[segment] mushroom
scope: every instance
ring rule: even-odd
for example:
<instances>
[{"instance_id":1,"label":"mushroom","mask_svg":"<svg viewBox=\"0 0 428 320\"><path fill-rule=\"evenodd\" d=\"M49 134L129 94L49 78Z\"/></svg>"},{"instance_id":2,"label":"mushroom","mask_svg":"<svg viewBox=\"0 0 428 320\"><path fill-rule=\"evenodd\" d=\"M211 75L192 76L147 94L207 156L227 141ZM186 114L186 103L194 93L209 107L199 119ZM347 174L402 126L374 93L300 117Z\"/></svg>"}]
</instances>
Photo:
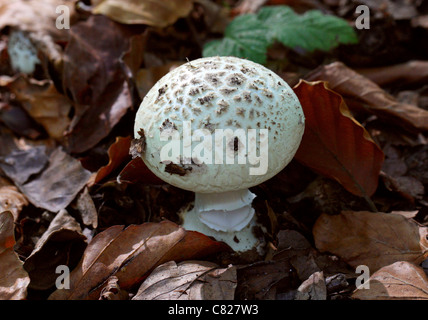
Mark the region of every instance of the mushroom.
<instances>
[{"instance_id":1,"label":"mushroom","mask_svg":"<svg viewBox=\"0 0 428 320\"><path fill-rule=\"evenodd\" d=\"M248 60L234 57L208 57L191 61L172 70L155 84L144 98L136 115L134 131L139 156L153 173L166 182L179 188L195 192L194 207L181 213L184 229L200 232L226 243L238 253L261 247L262 242L251 231L257 223L252 203L255 196L249 189L271 178L284 168L292 159L299 146L304 130L304 116L299 100L287 83L272 71L263 66Z\"/></svg>"}]
</instances>

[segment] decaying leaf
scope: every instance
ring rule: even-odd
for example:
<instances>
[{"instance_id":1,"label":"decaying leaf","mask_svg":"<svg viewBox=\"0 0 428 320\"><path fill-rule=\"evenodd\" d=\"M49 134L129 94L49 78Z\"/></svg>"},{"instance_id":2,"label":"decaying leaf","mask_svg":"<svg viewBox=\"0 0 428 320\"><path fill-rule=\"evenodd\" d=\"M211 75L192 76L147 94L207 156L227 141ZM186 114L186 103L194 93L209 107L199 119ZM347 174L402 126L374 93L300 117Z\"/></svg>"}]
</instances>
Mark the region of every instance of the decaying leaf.
<instances>
[{"instance_id":1,"label":"decaying leaf","mask_svg":"<svg viewBox=\"0 0 428 320\"><path fill-rule=\"evenodd\" d=\"M0 186L0 213L7 211L11 212L14 218L14 221L17 221L19 214L24 206L28 205L28 201L23 194L19 192L15 186Z\"/></svg>"},{"instance_id":2,"label":"decaying leaf","mask_svg":"<svg viewBox=\"0 0 428 320\"><path fill-rule=\"evenodd\" d=\"M112 144L108 150L109 162L108 164L99 169L95 175L93 175L88 183L89 186L98 183L107 176L120 165L129 157L130 159L129 150L131 143L131 137L117 137L115 143Z\"/></svg>"},{"instance_id":3,"label":"decaying leaf","mask_svg":"<svg viewBox=\"0 0 428 320\"><path fill-rule=\"evenodd\" d=\"M162 28L174 23L179 18L187 16L191 10L193 5L193 0L167 0L160 2L156 0L96 0L92 2L94 6L92 12L95 14L102 14L118 22L126 24L144 24Z\"/></svg>"},{"instance_id":4,"label":"decaying leaf","mask_svg":"<svg viewBox=\"0 0 428 320\"><path fill-rule=\"evenodd\" d=\"M404 261L399 261L389 265L385 266L371 275L368 282L369 286L369 289L360 288L355 291L352 296L353 298L363 300L402 300L406 299L415 300L428 300L428 278L423 269L417 265Z\"/></svg>"},{"instance_id":5,"label":"decaying leaf","mask_svg":"<svg viewBox=\"0 0 428 320\"><path fill-rule=\"evenodd\" d=\"M165 221L158 223L146 223L139 225L132 225L125 228L119 225L112 226L94 237L86 249L79 264L70 275L70 290L60 289L51 294L50 299L56 300L75 299L79 300L88 299L97 299L108 278L113 275L119 279L118 283L122 289L126 290L139 283L146 277L148 272L157 266L169 261L181 261L203 257L216 252L227 250L227 245L214 241L200 233L188 231L169 221Z\"/></svg>"},{"instance_id":6,"label":"decaying leaf","mask_svg":"<svg viewBox=\"0 0 428 320\"><path fill-rule=\"evenodd\" d=\"M346 189L353 194L369 198L377 189L378 179L384 156L382 151L371 138L368 132L352 117L341 96L327 88L326 84L322 82L309 83L302 80L294 89L302 105L306 120L303 138L295 157L298 161L321 174L336 180Z\"/></svg>"},{"instance_id":7,"label":"decaying leaf","mask_svg":"<svg viewBox=\"0 0 428 320\"><path fill-rule=\"evenodd\" d=\"M27 289L30 279L22 264L14 250L15 241L14 234L14 220L12 214L9 212L0 213L0 300L22 300L26 298L27 294Z\"/></svg>"},{"instance_id":8,"label":"decaying leaf","mask_svg":"<svg viewBox=\"0 0 428 320\"><path fill-rule=\"evenodd\" d=\"M75 114L66 137L66 144L69 151L79 153L86 151L95 145L109 134L112 129L133 105L131 88L128 79L130 72L123 60L124 54L128 52L132 43L131 38L141 36L132 34L130 30L102 15L94 15L85 20L77 23L71 27L69 41L64 53L64 66L63 81L64 89L73 101L75 108ZM142 55L140 51L136 50L132 55ZM128 59L133 60L129 55Z\"/></svg>"},{"instance_id":9,"label":"decaying leaf","mask_svg":"<svg viewBox=\"0 0 428 320\"><path fill-rule=\"evenodd\" d=\"M238 282L236 290L236 297L240 300L270 300L276 298L277 288L281 283L283 287L288 287L283 282L287 283L290 276L291 265L287 259L282 259L275 261L263 261L257 262L238 268Z\"/></svg>"},{"instance_id":10,"label":"decaying leaf","mask_svg":"<svg viewBox=\"0 0 428 320\"><path fill-rule=\"evenodd\" d=\"M324 277L322 270L321 272L316 272L313 274L299 286L294 300L327 300L327 290Z\"/></svg>"},{"instance_id":11,"label":"decaying leaf","mask_svg":"<svg viewBox=\"0 0 428 320\"><path fill-rule=\"evenodd\" d=\"M307 75L306 79L311 81L318 80L327 81L330 88L339 94L345 99L356 101L360 109L363 108L375 114L379 117L389 122L392 122L400 127L405 127L410 130L418 132L428 130L428 111L409 104L400 103L393 97L380 88L379 86L367 78L349 68L340 62L336 62L319 68ZM350 107L357 107L354 102Z\"/></svg>"},{"instance_id":12,"label":"decaying leaf","mask_svg":"<svg viewBox=\"0 0 428 320\"><path fill-rule=\"evenodd\" d=\"M106 285L101 292L99 300L127 300L128 298L128 293L124 290L121 289L118 283L118 278L114 276L110 276L108 280Z\"/></svg>"},{"instance_id":13,"label":"decaying leaf","mask_svg":"<svg viewBox=\"0 0 428 320\"><path fill-rule=\"evenodd\" d=\"M50 80L44 80L40 81L30 78L19 76L8 84L8 87L31 117L41 125L51 137L58 140L62 139L70 123L68 116L72 106L69 100L57 91L52 81Z\"/></svg>"},{"instance_id":14,"label":"decaying leaf","mask_svg":"<svg viewBox=\"0 0 428 320\"><path fill-rule=\"evenodd\" d=\"M424 260L428 255L427 227L421 227L414 221L399 214L385 213L379 212L375 213L364 211L358 212L344 211L339 215L321 215L314 225L313 232L317 249L323 252L327 251L340 257L351 266L366 265L372 272L397 261L407 261L418 264Z\"/></svg>"},{"instance_id":15,"label":"decaying leaf","mask_svg":"<svg viewBox=\"0 0 428 320\"><path fill-rule=\"evenodd\" d=\"M236 267L232 266L225 268L221 268L214 263L203 261L186 261L176 264L173 260L157 267L141 285L136 295L132 300L233 300L236 286Z\"/></svg>"},{"instance_id":16,"label":"decaying leaf","mask_svg":"<svg viewBox=\"0 0 428 320\"><path fill-rule=\"evenodd\" d=\"M49 158L49 165L40 175L22 185L18 186L32 204L39 208L43 208L52 212L57 212L67 207L85 185L90 177L90 172L82 168L79 161L58 148L52 152Z\"/></svg>"},{"instance_id":17,"label":"decaying leaf","mask_svg":"<svg viewBox=\"0 0 428 320\"><path fill-rule=\"evenodd\" d=\"M30 287L39 290L45 290L51 288L55 283L56 278L59 276L56 272L56 268L60 265L66 265L71 269L77 264L86 245L85 241L86 239L82 232L79 223L65 210L61 210L55 217L50 224L48 229L44 232L42 237L38 240L34 249L30 256L28 256L24 264L25 270L29 273L31 280Z\"/></svg>"},{"instance_id":18,"label":"decaying leaf","mask_svg":"<svg viewBox=\"0 0 428 320\"><path fill-rule=\"evenodd\" d=\"M140 156L136 158L131 160L130 161L119 174L117 178L118 182L138 183L149 184L165 184L165 182L159 178L146 166Z\"/></svg>"}]
</instances>

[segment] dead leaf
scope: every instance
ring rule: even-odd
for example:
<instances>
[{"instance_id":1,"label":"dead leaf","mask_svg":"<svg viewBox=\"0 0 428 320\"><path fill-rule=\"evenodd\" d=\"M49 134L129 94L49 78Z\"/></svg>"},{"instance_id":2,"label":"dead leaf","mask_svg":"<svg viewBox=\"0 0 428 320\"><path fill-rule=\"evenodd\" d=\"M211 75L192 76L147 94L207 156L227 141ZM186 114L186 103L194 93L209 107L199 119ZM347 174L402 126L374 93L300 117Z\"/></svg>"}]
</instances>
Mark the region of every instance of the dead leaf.
<instances>
[{"instance_id":1,"label":"dead leaf","mask_svg":"<svg viewBox=\"0 0 428 320\"><path fill-rule=\"evenodd\" d=\"M227 246L222 243L217 242L200 233L187 231L179 226L166 220L159 223L146 223L139 225L131 225L126 228L119 225L113 226L95 236L87 247L79 264L70 274L70 290L59 289L52 294L49 299L56 300L75 300L98 299L102 289L106 284L106 279L113 275L120 279L118 283L122 289L126 290L139 283L146 277L148 272L157 266L169 261L181 261L203 257L221 251L227 250Z\"/></svg>"},{"instance_id":2,"label":"dead leaf","mask_svg":"<svg viewBox=\"0 0 428 320\"><path fill-rule=\"evenodd\" d=\"M91 196L87 187L85 187L83 191L79 194L74 204L74 208L80 213L82 220L83 224L87 226L92 226L93 229L96 229L98 225L98 213L93 200Z\"/></svg>"},{"instance_id":3,"label":"dead leaf","mask_svg":"<svg viewBox=\"0 0 428 320\"><path fill-rule=\"evenodd\" d=\"M19 214L23 207L28 205L28 201L23 194L19 192L15 186L9 185L11 186L0 186L0 213L7 211L11 212L14 218L15 223L18 219Z\"/></svg>"},{"instance_id":4,"label":"dead leaf","mask_svg":"<svg viewBox=\"0 0 428 320\"><path fill-rule=\"evenodd\" d=\"M134 35L130 30L102 15L94 15L85 20L77 23L71 27L69 41L64 53L63 87L69 97L74 103L75 111L65 143L69 151L75 153L81 153L93 147L110 133L113 128L133 105L132 96L132 89L128 80L132 73L123 61L123 57L129 50L132 45L131 39ZM131 54L140 55L143 54L137 50ZM128 53L128 60L132 60Z\"/></svg>"},{"instance_id":5,"label":"dead leaf","mask_svg":"<svg viewBox=\"0 0 428 320\"><path fill-rule=\"evenodd\" d=\"M257 262L241 267L237 269L238 275L238 282L235 295L237 300L264 300L275 299L277 292L277 286L282 283L282 287L287 287L287 282L291 276L290 275L291 266L287 258L275 261L263 261ZM290 287L287 289L291 289L291 285Z\"/></svg>"},{"instance_id":6,"label":"dead leaf","mask_svg":"<svg viewBox=\"0 0 428 320\"><path fill-rule=\"evenodd\" d=\"M371 68L357 69L356 71L372 81L378 85L381 86L393 83L407 84L424 83L428 80L428 61L423 61L413 60L404 63L390 66L384 66L375 68Z\"/></svg>"},{"instance_id":7,"label":"dead leaf","mask_svg":"<svg viewBox=\"0 0 428 320\"><path fill-rule=\"evenodd\" d=\"M314 226L313 231L316 248L322 252L329 252L338 256L354 268L360 265L367 265L372 272L397 261L409 261L417 264L423 261L428 255L427 227L421 227L414 221L398 214L362 211L358 212L344 211L339 215L332 216L324 214L319 217Z\"/></svg>"},{"instance_id":8,"label":"dead leaf","mask_svg":"<svg viewBox=\"0 0 428 320\"><path fill-rule=\"evenodd\" d=\"M399 261L383 267L370 276L369 281L370 288L368 289L359 288L353 293L352 298L363 300L428 300L428 278L424 271L421 267L405 261Z\"/></svg>"},{"instance_id":9,"label":"dead leaf","mask_svg":"<svg viewBox=\"0 0 428 320\"><path fill-rule=\"evenodd\" d=\"M32 253L26 259L24 265L25 270L29 273L31 280L30 287L37 290L45 290L51 288L55 283L56 279L59 275L56 272L56 268L60 265L66 265L71 269L75 267L79 261L80 257L86 246L85 239L79 224L66 210L61 210L50 223L49 227L44 233L42 237L38 240Z\"/></svg>"},{"instance_id":10,"label":"dead leaf","mask_svg":"<svg viewBox=\"0 0 428 320\"><path fill-rule=\"evenodd\" d=\"M120 165L127 159L130 158L129 150L131 143L131 137L117 137L115 142L108 148L109 163L98 170L96 174L92 176L88 183L89 186L91 186L98 183L105 178Z\"/></svg>"},{"instance_id":11,"label":"dead leaf","mask_svg":"<svg viewBox=\"0 0 428 320\"><path fill-rule=\"evenodd\" d=\"M136 295L132 300L233 300L236 286L236 269L233 265L226 268L220 268L217 264L206 261L186 261L176 264L173 260L157 267L141 285Z\"/></svg>"},{"instance_id":12,"label":"dead leaf","mask_svg":"<svg viewBox=\"0 0 428 320\"><path fill-rule=\"evenodd\" d=\"M69 100L57 91L52 81L50 80L42 80L40 81L30 78L19 76L8 84L7 86L31 117L42 126L51 137L58 140L62 139L70 123L68 116L72 106Z\"/></svg>"},{"instance_id":13,"label":"dead leaf","mask_svg":"<svg viewBox=\"0 0 428 320\"><path fill-rule=\"evenodd\" d=\"M288 260L291 265L296 271L298 276L301 281L305 281L313 274L321 270L316 263L315 259L316 253L307 240L298 232L294 230L281 230L278 234L278 242L277 251L273 257L273 260L279 261L280 260Z\"/></svg>"},{"instance_id":14,"label":"dead leaf","mask_svg":"<svg viewBox=\"0 0 428 320\"><path fill-rule=\"evenodd\" d=\"M103 14L115 21L126 24L144 24L156 27L163 28L171 24L175 23L178 18L186 17L190 12L193 6L193 0L165 0L161 2L154 0L96 0L91 3L95 6L92 10L93 14Z\"/></svg>"},{"instance_id":15,"label":"dead leaf","mask_svg":"<svg viewBox=\"0 0 428 320\"><path fill-rule=\"evenodd\" d=\"M336 180L347 190L356 195L369 198L377 189L379 173L383 162L383 153L372 139L367 131L352 117L341 96L327 88L326 84L322 82L309 83L301 80L294 90L302 105L306 120L305 125L305 131L299 148L295 156L298 161L321 174Z\"/></svg>"},{"instance_id":16,"label":"dead leaf","mask_svg":"<svg viewBox=\"0 0 428 320\"><path fill-rule=\"evenodd\" d=\"M39 174L45 167L48 162L49 158L46 154L46 145L40 145L32 148L18 149L13 150L7 155L0 158L0 167L8 177L18 185L24 184L28 181L31 176Z\"/></svg>"},{"instance_id":17,"label":"dead leaf","mask_svg":"<svg viewBox=\"0 0 428 320\"><path fill-rule=\"evenodd\" d=\"M99 300L128 300L128 293L124 290L121 289L118 283L118 278L114 276L108 278L107 284L103 289L101 292Z\"/></svg>"},{"instance_id":18,"label":"dead leaf","mask_svg":"<svg viewBox=\"0 0 428 320\"><path fill-rule=\"evenodd\" d=\"M120 184L121 183L125 182L130 183L157 184L155 185L165 184L165 182L159 178L146 166L140 156L136 158L131 160L118 175L117 180Z\"/></svg>"},{"instance_id":19,"label":"dead leaf","mask_svg":"<svg viewBox=\"0 0 428 320\"><path fill-rule=\"evenodd\" d=\"M15 241L14 234L14 222L13 215L9 212L0 213L0 300L24 300L27 296L27 289L30 279L22 264L14 250Z\"/></svg>"},{"instance_id":20,"label":"dead leaf","mask_svg":"<svg viewBox=\"0 0 428 320\"><path fill-rule=\"evenodd\" d=\"M22 185L18 185L19 189L23 192L31 203L37 207L45 209L52 212L57 212L67 207L86 184L90 176L90 172L86 170L81 166L80 162L67 154L59 148L52 152L49 158L49 166L39 175Z\"/></svg>"},{"instance_id":21,"label":"dead leaf","mask_svg":"<svg viewBox=\"0 0 428 320\"><path fill-rule=\"evenodd\" d=\"M296 293L295 300L327 300L327 290L324 278L323 272L321 271L313 274L299 286Z\"/></svg>"},{"instance_id":22,"label":"dead leaf","mask_svg":"<svg viewBox=\"0 0 428 320\"><path fill-rule=\"evenodd\" d=\"M0 0L0 29L9 27L26 32L31 40L42 54L47 57L48 63L54 67L50 71L55 69L59 75L62 64L62 49L59 44L67 41L69 29L61 29L56 27L56 20L59 15L56 11L57 7L64 6L68 7L70 14L70 22L73 23L75 19L75 12L74 8L77 0L16 0L12 1L6 0ZM41 64L46 64L43 60Z\"/></svg>"},{"instance_id":23,"label":"dead leaf","mask_svg":"<svg viewBox=\"0 0 428 320\"><path fill-rule=\"evenodd\" d=\"M404 127L411 131L419 132L428 130L428 111L409 104L400 103L393 97L380 88L379 86L367 78L344 65L342 62L334 62L334 63L318 68L306 76L306 80L314 81L315 80L322 80L328 82L328 87L341 95L346 100L355 101L349 105L350 108L357 107L373 113L385 121L393 123L399 127Z\"/></svg>"}]
</instances>

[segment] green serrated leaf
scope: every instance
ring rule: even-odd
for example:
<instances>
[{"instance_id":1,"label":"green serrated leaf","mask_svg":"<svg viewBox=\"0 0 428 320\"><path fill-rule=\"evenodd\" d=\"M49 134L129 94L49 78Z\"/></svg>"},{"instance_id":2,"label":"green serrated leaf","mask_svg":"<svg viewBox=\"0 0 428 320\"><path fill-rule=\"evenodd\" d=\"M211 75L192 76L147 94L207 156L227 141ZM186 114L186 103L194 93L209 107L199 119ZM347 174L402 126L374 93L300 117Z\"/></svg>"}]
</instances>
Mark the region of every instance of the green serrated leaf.
<instances>
[{"instance_id":1,"label":"green serrated leaf","mask_svg":"<svg viewBox=\"0 0 428 320\"><path fill-rule=\"evenodd\" d=\"M324 15L321 11L313 10L307 12L303 15L297 15L291 8L282 6L269 6L261 9L257 15L257 18L266 25L270 25L273 38L288 47L294 48L299 47L308 51L312 51L317 49L327 51L337 46L341 43L356 43L358 39L354 30L345 20L331 15Z\"/></svg>"},{"instance_id":2,"label":"green serrated leaf","mask_svg":"<svg viewBox=\"0 0 428 320\"><path fill-rule=\"evenodd\" d=\"M217 40L207 43L204 48L203 56L213 56L218 55L225 56L230 55L249 59L262 64L266 62L266 52L268 47L276 41L281 43L290 48L301 48L308 51L319 50L327 51L341 44L357 43L358 40L355 32L346 20L330 15L325 15L321 12L316 10L309 11L302 15L296 14L290 7L284 6L268 6L261 8L257 14L249 14L240 16L236 18L226 28L224 40Z\"/></svg>"},{"instance_id":3,"label":"green serrated leaf","mask_svg":"<svg viewBox=\"0 0 428 320\"><path fill-rule=\"evenodd\" d=\"M225 31L225 38L221 40L215 40L210 42L205 45L203 52L203 57L212 56L234 56L248 59L262 64L266 62L266 53L267 47L274 41L269 36L269 28L260 23L256 16L252 14L236 17L227 27Z\"/></svg>"}]
</instances>

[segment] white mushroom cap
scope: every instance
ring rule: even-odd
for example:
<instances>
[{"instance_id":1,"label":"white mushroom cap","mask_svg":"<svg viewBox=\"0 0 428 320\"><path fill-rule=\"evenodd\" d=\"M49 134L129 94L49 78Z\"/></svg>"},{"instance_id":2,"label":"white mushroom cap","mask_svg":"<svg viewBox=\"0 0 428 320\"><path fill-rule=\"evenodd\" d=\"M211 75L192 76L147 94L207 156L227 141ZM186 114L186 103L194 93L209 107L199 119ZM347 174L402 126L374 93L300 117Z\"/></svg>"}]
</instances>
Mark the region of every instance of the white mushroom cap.
<instances>
[{"instance_id":1,"label":"white mushroom cap","mask_svg":"<svg viewBox=\"0 0 428 320\"><path fill-rule=\"evenodd\" d=\"M210 57L195 60L182 65L168 73L154 85L143 100L136 116L134 132L136 139L144 138L143 148L141 156L147 167L160 178L177 187L199 193L214 193L245 189L259 184L274 176L290 162L298 148L304 131L304 116L299 100L288 84L271 70L251 61L234 57ZM226 163L216 164L214 157L220 146L212 143L212 163L194 157L189 159L189 153L182 152L184 146L193 150L205 140L195 141L183 140L183 134L189 130L193 133L199 129L205 129L205 134L217 135L216 129L231 129L234 133L238 129L242 129L246 136L237 136L231 141L224 143L223 156L232 150L234 159L233 164ZM161 133L171 133L179 131L181 142L180 155L171 162L165 161L162 151L170 141L161 141ZM245 164L238 163L238 154L244 156ZM256 132L255 137L249 134L250 129ZM260 157L257 164L255 156ZM267 143L259 143L266 139Z\"/></svg>"}]
</instances>

